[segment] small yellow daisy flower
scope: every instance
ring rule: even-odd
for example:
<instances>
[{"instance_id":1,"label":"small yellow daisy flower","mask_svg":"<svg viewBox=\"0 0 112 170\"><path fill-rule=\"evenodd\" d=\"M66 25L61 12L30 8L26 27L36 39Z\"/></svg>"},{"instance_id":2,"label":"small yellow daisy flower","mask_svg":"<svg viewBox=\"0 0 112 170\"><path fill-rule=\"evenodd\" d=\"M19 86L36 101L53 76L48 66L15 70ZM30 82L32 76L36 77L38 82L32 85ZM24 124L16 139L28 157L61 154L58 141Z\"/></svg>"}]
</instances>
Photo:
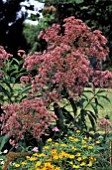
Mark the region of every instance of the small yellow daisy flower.
<instances>
[{"instance_id":1,"label":"small yellow daisy flower","mask_svg":"<svg viewBox=\"0 0 112 170\"><path fill-rule=\"evenodd\" d=\"M88 165L90 167L92 167L93 164L91 160Z\"/></svg>"},{"instance_id":2,"label":"small yellow daisy flower","mask_svg":"<svg viewBox=\"0 0 112 170\"><path fill-rule=\"evenodd\" d=\"M47 149L49 148L49 146L45 146L42 148Z\"/></svg>"},{"instance_id":3,"label":"small yellow daisy flower","mask_svg":"<svg viewBox=\"0 0 112 170\"><path fill-rule=\"evenodd\" d=\"M17 167L20 167L20 164L16 164L13 166Z\"/></svg>"},{"instance_id":4,"label":"small yellow daisy flower","mask_svg":"<svg viewBox=\"0 0 112 170\"><path fill-rule=\"evenodd\" d=\"M30 157L29 161L30 159L30 161L34 161L38 159L35 157Z\"/></svg>"},{"instance_id":5,"label":"small yellow daisy flower","mask_svg":"<svg viewBox=\"0 0 112 170\"><path fill-rule=\"evenodd\" d=\"M93 157L91 156L90 155L89 160L93 160Z\"/></svg>"},{"instance_id":6,"label":"small yellow daisy flower","mask_svg":"<svg viewBox=\"0 0 112 170\"><path fill-rule=\"evenodd\" d=\"M73 165L73 162L71 161L70 160L69 164Z\"/></svg>"},{"instance_id":7,"label":"small yellow daisy flower","mask_svg":"<svg viewBox=\"0 0 112 170\"><path fill-rule=\"evenodd\" d=\"M61 170L60 167L56 167L55 170Z\"/></svg>"},{"instance_id":8,"label":"small yellow daisy flower","mask_svg":"<svg viewBox=\"0 0 112 170\"><path fill-rule=\"evenodd\" d=\"M83 166L87 163L83 162L79 165L82 166Z\"/></svg>"},{"instance_id":9,"label":"small yellow daisy flower","mask_svg":"<svg viewBox=\"0 0 112 170\"><path fill-rule=\"evenodd\" d=\"M92 149L93 147L94 146L90 145L89 144L88 149Z\"/></svg>"},{"instance_id":10,"label":"small yellow daisy flower","mask_svg":"<svg viewBox=\"0 0 112 170\"><path fill-rule=\"evenodd\" d=\"M73 165L73 168L78 169L81 167L78 165Z\"/></svg>"},{"instance_id":11,"label":"small yellow daisy flower","mask_svg":"<svg viewBox=\"0 0 112 170\"><path fill-rule=\"evenodd\" d=\"M80 140L78 138L74 138L73 141L78 142Z\"/></svg>"},{"instance_id":12,"label":"small yellow daisy flower","mask_svg":"<svg viewBox=\"0 0 112 170\"><path fill-rule=\"evenodd\" d=\"M22 165L26 165L28 163L24 162L21 162Z\"/></svg>"},{"instance_id":13,"label":"small yellow daisy flower","mask_svg":"<svg viewBox=\"0 0 112 170\"><path fill-rule=\"evenodd\" d=\"M80 161L83 159L80 157L78 157L77 160Z\"/></svg>"},{"instance_id":14,"label":"small yellow daisy flower","mask_svg":"<svg viewBox=\"0 0 112 170\"><path fill-rule=\"evenodd\" d=\"M52 139L50 138L46 141L48 142L52 142Z\"/></svg>"},{"instance_id":15,"label":"small yellow daisy flower","mask_svg":"<svg viewBox=\"0 0 112 170\"><path fill-rule=\"evenodd\" d=\"M81 156L81 153L77 153L77 156Z\"/></svg>"},{"instance_id":16,"label":"small yellow daisy flower","mask_svg":"<svg viewBox=\"0 0 112 170\"><path fill-rule=\"evenodd\" d=\"M76 133L80 133L80 130L76 130Z\"/></svg>"},{"instance_id":17,"label":"small yellow daisy flower","mask_svg":"<svg viewBox=\"0 0 112 170\"><path fill-rule=\"evenodd\" d=\"M96 157L94 157L93 160L96 161Z\"/></svg>"},{"instance_id":18,"label":"small yellow daisy flower","mask_svg":"<svg viewBox=\"0 0 112 170\"><path fill-rule=\"evenodd\" d=\"M34 153L33 156L38 156L39 154L38 153Z\"/></svg>"},{"instance_id":19,"label":"small yellow daisy flower","mask_svg":"<svg viewBox=\"0 0 112 170\"><path fill-rule=\"evenodd\" d=\"M74 155L70 155L69 157L70 159L74 159L76 157Z\"/></svg>"},{"instance_id":20,"label":"small yellow daisy flower","mask_svg":"<svg viewBox=\"0 0 112 170\"><path fill-rule=\"evenodd\" d=\"M60 144L57 142L55 142L55 146L58 146Z\"/></svg>"},{"instance_id":21,"label":"small yellow daisy flower","mask_svg":"<svg viewBox=\"0 0 112 170\"><path fill-rule=\"evenodd\" d=\"M41 161L37 161L35 165L35 167L37 167L41 165Z\"/></svg>"},{"instance_id":22,"label":"small yellow daisy flower","mask_svg":"<svg viewBox=\"0 0 112 170\"><path fill-rule=\"evenodd\" d=\"M60 144L60 146L65 147L67 145L63 143L64 144Z\"/></svg>"},{"instance_id":23,"label":"small yellow daisy flower","mask_svg":"<svg viewBox=\"0 0 112 170\"><path fill-rule=\"evenodd\" d=\"M72 151L73 149L74 151L78 149L74 147L72 147Z\"/></svg>"},{"instance_id":24,"label":"small yellow daisy flower","mask_svg":"<svg viewBox=\"0 0 112 170\"><path fill-rule=\"evenodd\" d=\"M27 160L28 159L32 158L30 156L26 156Z\"/></svg>"}]
</instances>

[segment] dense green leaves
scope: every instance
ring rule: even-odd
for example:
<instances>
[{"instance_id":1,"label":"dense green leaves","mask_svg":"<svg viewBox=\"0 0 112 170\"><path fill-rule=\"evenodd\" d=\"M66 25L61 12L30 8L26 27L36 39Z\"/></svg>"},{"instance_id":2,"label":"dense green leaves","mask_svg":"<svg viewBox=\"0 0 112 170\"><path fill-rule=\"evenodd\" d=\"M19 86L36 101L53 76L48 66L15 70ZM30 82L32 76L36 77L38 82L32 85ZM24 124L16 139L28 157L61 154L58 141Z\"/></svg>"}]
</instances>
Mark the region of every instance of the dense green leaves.
<instances>
[{"instance_id":1,"label":"dense green leaves","mask_svg":"<svg viewBox=\"0 0 112 170\"><path fill-rule=\"evenodd\" d=\"M3 75L3 76L4 77L0 76L0 100L1 104L8 103L6 102L11 103L19 101L22 96L22 95L24 91L20 93L20 92L22 89L22 87L17 83L20 83L20 77L23 75L27 74L26 70L25 69L24 67L23 69L23 64L24 60L22 60L20 61L15 58L11 58L13 59L5 60L4 61L5 65L6 63L6 67L2 68L1 71Z\"/></svg>"}]
</instances>

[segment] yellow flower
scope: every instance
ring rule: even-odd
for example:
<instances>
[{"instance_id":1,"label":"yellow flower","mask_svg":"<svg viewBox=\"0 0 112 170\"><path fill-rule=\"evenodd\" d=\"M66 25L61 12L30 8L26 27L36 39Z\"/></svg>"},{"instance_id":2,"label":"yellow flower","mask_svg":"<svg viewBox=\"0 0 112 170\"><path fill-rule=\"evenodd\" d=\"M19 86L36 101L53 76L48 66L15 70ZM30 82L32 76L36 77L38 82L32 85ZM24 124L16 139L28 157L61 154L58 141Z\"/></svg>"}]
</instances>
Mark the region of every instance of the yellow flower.
<instances>
[{"instance_id":1,"label":"yellow flower","mask_svg":"<svg viewBox=\"0 0 112 170\"><path fill-rule=\"evenodd\" d=\"M56 154L57 152L57 150L56 149L52 149L50 152L52 153L50 154Z\"/></svg>"},{"instance_id":2,"label":"yellow flower","mask_svg":"<svg viewBox=\"0 0 112 170\"><path fill-rule=\"evenodd\" d=\"M52 142L52 139L50 138L46 141L48 142Z\"/></svg>"},{"instance_id":3,"label":"yellow flower","mask_svg":"<svg viewBox=\"0 0 112 170\"><path fill-rule=\"evenodd\" d=\"M64 157L68 157L69 154L63 151L59 154Z\"/></svg>"},{"instance_id":4,"label":"yellow flower","mask_svg":"<svg viewBox=\"0 0 112 170\"><path fill-rule=\"evenodd\" d=\"M30 156L26 156L27 159L30 159Z\"/></svg>"},{"instance_id":5,"label":"yellow flower","mask_svg":"<svg viewBox=\"0 0 112 170\"><path fill-rule=\"evenodd\" d=\"M16 164L13 166L17 167L20 167L20 164Z\"/></svg>"},{"instance_id":6,"label":"yellow flower","mask_svg":"<svg viewBox=\"0 0 112 170\"><path fill-rule=\"evenodd\" d=\"M78 142L80 140L78 138L74 138L73 141Z\"/></svg>"},{"instance_id":7,"label":"yellow flower","mask_svg":"<svg viewBox=\"0 0 112 170\"><path fill-rule=\"evenodd\" d=\"M46 170L46 169L53 170L54 170L54 166L52 165L50 164L52 163L44 163L45 169Z\"/></svg>"},{"instance_id":8,"label":"yellow flower","mask_svg":"<svg viewBox=\"0 0 112 170\"><path fill-rule=\"evenodd\" d=\"M35 165L37 167L41 165L41 161L37 161Z\"/></svg>"},{"instance_id":9,"label":"yellow flower","mask_svg":"<svg viewBox=\"0 0 112 170\"><path fill-rule=\"evenodd\" d=\"M38 159L35 157L30 157L29 161L30 159L30 161L34 161Z\"/></svg>"},{"instance_id":10,"label":"yellow flower","mask_svg":"<svg viewBox=\"0 0 112 170\"><path fill-rule=\"evenodd\" d=\"M39 154L38 153L34 153L33 156L39 156Z\"/></svg>"},{"instance_id":11,"label":"yellow flower","mask_svg":"<svg viewBox=\"0 0 112 170\"><path fill-rule=\"evenodd\" d=\"M89 160L93 160L93 157L91 156L90 155Z\"/></svg>"},{"instance_id":12,"label":"yellow flower","mask_svg":"<svg viewBox=\"0 0 112 170\"><path fill-rule=\"evenodd\" d=\"M82 166L83 166L87 163L83 162L79 165Z\"/></svg>"},{"instance_id":13,"label":"yellow flower","mask_svg":"<svg viewBox=\"0 0 112 170\"><path fill-rule=\"evenodd\" d=\"M44 146L44 149L48 149L50 147L48 146Z\"/></svg>"},{"instance_id":14,"label":"yellow flower","mask_svg":"<svg viewBox=\"0 0 112 170\"><path fill-rule=\"evenodd\" d=\"M55 146L58 146L60 144L57 142L55 142Z\"/></svg>"},{"instance_id":15,"label":"yellow flower","mask_svg":"<svg viewBox=\"0 0 112 170\"><path fill-rule=\"evenodd\" d=\"M96 141L96 144L99 144L100 142L101 141Z\"/></svg>"},{"instance_id":16,"label":"yellow flower","mask_svg":"<svg viewBox=\"0 0 112 170\"><path fill-rule=\"evenodd\" d=\"M70 159L74 159L76 157L74 155L70 155L69 157Z\"/></svg>"},{"instance_id":17,"label":"yellow flower","mask_svg":"<svg viewBox=\"0 0 112 170\"><path fill-rule=\"evenodd\" d=\"M72 147L72 151L73 149L74 151L78 149L74 147Z\"/></svg>"},{"instance_id":18,"label":"yellow flower","mask_svg":"<svg viewBox=\"0 0 112 170\"><path fill-rule=\"evenodd\" d=\"M60 146L65 147L67 145L63 143L64 144L60 144Z\"/></svg>"},{"instance_id":19,"label":"yellow flower","mask_svg":"<svg viewBox=\"0 0 112 170\"><path fill-rule=\"evenodd\" d=\"M60 167L56 167L55 170L61 170Z\"/></svg>"},{"instance_id":20,"label":"yellow flower","mask_svg":"<svg viewBox=\"0 0 112 170\"><path fill-rule=\"evenodd\" d=\"M81 140L83 141L81 142L86 144L87 143L86 140Z\"/></svg>"},{"instance_id":21,"label":"yellow flower","mask_svg":"<svg viewBox=\"0 0 112 170\"><path fill-rule=\"evenodd\" d=\"M75 139L71 136L69 136L69 139L71 140Z\"/></svg>"},{"instance_id":22,"label":"yellow flower","mask_svg":"<svg viewBox=\"0 0 112 170\"><path fill-rule=\"evenodd\" d=\"M93 164L92 161L90 161L88 165L90 168Z\"/></svg>"},{"instance_id":23,"label":"yellow flower","mask_svg":"<svg viewBox=\"0 0 112 170\"><path fill-rule=\"evenodd\" d=\"M89 140L92 140L92 137L89 137Z\"/></svg>"},{"instance_id":24,"label":"yellow flower","mask_svg":"<svg viewBox=\"0 0 112 170\"><path fill-rule=\"evenodd\" d=\"M77 153L77 156L81 156L81 153Z\"/></svg>"},{"instance_id":25,"label":"yellow flower","mask_svg":"<svg viewBox=\"0 0 112 170\"><path fill-rule=\"evenodd\" d=\"M73 162L72 161L68 162L72 165L73 165Z\"/></svg>"},{"instance_id":26,"label":"yellow flower","mask_svg":"<svg viewBox=\"0 0 112 170\"><path fill-rule=\"evenodd\" d=\"M58 159L62 159L63 157L63 155L61 153L58 157L60 158Z\"/></svg>"},{"instance_id":27,"label":"yellow flower","mask_svg":"<svg viewBox=\"0 0 112 170\"><path fill-rule=\"evenodd\" d=\"M78 157L77 160L80 161L83 159L80 157Z\"/></svg>"},{"instance_id":28,"label":"yellow flower","mask_svg":"<svg viewBox=\"0 0 112 170\"><path fill-rule=\"evenodd\" d=\"M49 158L49 159L46 160L46 162L51 162L53 160Z\"/></svg>"},{"instance_id":29,"label":"yellow flower","mask_svg":"<svg viewBox=\"0 0 112 170\"><path fill-rule=\"evenodd\" d=\"M96 161L96 157L94 157L93 160Z\"/></svg>"},{"instance_id":30,"label":"yellow flower","mask_svg":"<svg viewBox=\"0 0 112 170\"><path fill-rule=\"evenodd\" d=\"M53 158L54 160L58 160L59 159L58 155L54 155Z\"/></svg>"},{"instance_id":31,"label":"yellow flower","mask_svg":"<svg viewBox=\"0 0 112 170\"><path fill-rule=\"evenodd\" d=\"M81 167L78 165L73 165L73 168L78 169Z\"/></svg>"},{"instance_id":32,"label":"yellow flower","mask_svg":"<svg viewBox=\"0 0 112 170\"><path fill-rule=\"evenodd\" d=\"M92 149L93 147L94 146L90 145L89 144L88 149Z\"/></svg>"},{"instance_id":33,"label":"yellow flower","mask_svg":"<svg viewBox=\"0 0 112 170\"><path fill-rule=\"evenodd\" d=\"M47 156L43 153L39 154L39 157L42 157Z\"/></svg>"},{"instance_id":34,"label":"yellow flower","mask_svg":"<svg viewBox=\"0 0 112 170\"><path fill-rule=\"evenodd\" d=\"M25 162L21 162L22 165L28 164Z\"/></svg>"},{"instance_id":35,"label":"yellow flower","mask_svg":"<svg viewBox=\"0 0 112 170\"><path fill-rule=\"evenodd\" d=\"M76 133L80 133L80 130L76 130Z\"/></svg>"},{"instance_id":36,"label":"yellow flower","mask_svg":"<svg viewBox=\"0 0 112 170\"><path fill-rule=\"evenodd\" d=\"M87 137L84 137L84 140L87 140Z\"/></svg>"}]
</instances>

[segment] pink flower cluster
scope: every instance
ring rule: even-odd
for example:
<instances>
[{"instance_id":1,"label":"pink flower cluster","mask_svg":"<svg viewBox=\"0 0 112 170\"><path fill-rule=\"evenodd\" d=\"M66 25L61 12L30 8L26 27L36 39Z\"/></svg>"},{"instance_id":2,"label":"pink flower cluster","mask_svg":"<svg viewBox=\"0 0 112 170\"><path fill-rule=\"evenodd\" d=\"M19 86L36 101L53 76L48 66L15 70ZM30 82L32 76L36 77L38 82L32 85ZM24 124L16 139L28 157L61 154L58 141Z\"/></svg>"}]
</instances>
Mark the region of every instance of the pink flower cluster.
<instances>
[{"instance_id":1,"label":"pink flower cluster","mask_svg":"<svg viewBox=\"0 0 112 170\"><path fill-rule=\"evenodd\" d=\"M15 103L11 105L4 105L3 108L5 114L2 114L1 118L2 124L2 134L7 134L13 137L17 141L24 138L24 133L28 131L32 133L35 138L40 138L45 131L49 126L53 119L56 119L56 117L53 113L49 112L49 107L52 102L59 102L64 96L67 92L68 97L72 98L79 95L83 93L84 86L89 84L90 80L95 84L93 85L99 85L102 81L102 86L107 85L109 81L112 82L112 74L108 71L100 71L100 67L96 69L98 70L94 70L92 65L90 61L91 58L96 57L96 61L105 60L108 54L109 50L106 46L107 40L101 33L100 31L96 30L92 33L91 29L80 20L73 17L69 17L64 20L63 28L64 32L61 34L61 26L57 24L53 24L51 28L47 28L44 33L40 32L39 38L45 39L47 43L47 50L33 54L29 54L25 59L24 67L28 70L35 68L38 74L34 76L30 75L21 77L22 85L24 85L31 82L31 88L28 92L28 96L33 97L33 99L28 100L24 100L19 103ZM0 61L7 54L1 49L2 53L2 58L0 57ZM41 99L36 97L41 94ZM58 131L58 129L54 128L53 131ZM20 54L25 52L23 51L19 51ZM15 145L15 141L10 142Z\"/></svg>"},{"instance_id":2,"label":"pink flower cluster","mask_svg":"<svg viewBox=\"0 0 112 170\"><path fill-rule=\"evenodd\" d=\"M24 139L24 133L29 131L30 132L32 133L34 137L40 139L43 134L45 134L45 130L48 129L49 126L54 119L56 119L56 117L52 112L48 111L44 105L44 104L41 99L37 98L30 100L24 100L20 103L16 103L9 105L10 104L5 104L2 108L5 112L6 113L1 115L0 121L2 122L2 134L6 134L14 138L15 140L16 141L12 140L10 142L11 144L16 145L17 142Z\"/></svg>"},{"instance_id":3,"label":"pink flower cluster","mask_svg":"<svg viewBox=\"0 0 112 170\"><path fill-rule=\"evenodd\" d=\"M36 93L44 91L46 92L42 95L49 101L56 101L64 97L60 92L66 89L67 93L72 97L76 96L82 93L84 86L89 84L90 79L96 85L100 86L102 80L102 87L108 84L108 80L112 83L112 74L108 71L100 71L100 69L95 71L90 63L90 58L96 57L97 63L101 60L105 60L108 54L109 50L106 46L107 40L101 33L100 31L96 30L92 33L91 29L80 20L73 17L68 18L64 19L64 34L60 33L61 27L57 24L53 24L51 28L47 28L44 33L40 32L39 38L42 38L46 40L48 44L48 48L42 53L36 53L33 55L29 54L24 64L28 71L34 67L37 69L38 75L35 76L32 82L32 88L33 93Z\"/></svg>"},{"instance_id":4,"label":"pink flower cluster","mask_svg":"<svg viewBox=\"0 0 112 170\"><path fill-rule=\"evenodd\" d=\"M109 120L108 120L104 118L99 118L99 120L97 124L97 125L105 130L105 133L108 133L110 130L111 125L112 126Z\"/></svg>"}]
</instances>

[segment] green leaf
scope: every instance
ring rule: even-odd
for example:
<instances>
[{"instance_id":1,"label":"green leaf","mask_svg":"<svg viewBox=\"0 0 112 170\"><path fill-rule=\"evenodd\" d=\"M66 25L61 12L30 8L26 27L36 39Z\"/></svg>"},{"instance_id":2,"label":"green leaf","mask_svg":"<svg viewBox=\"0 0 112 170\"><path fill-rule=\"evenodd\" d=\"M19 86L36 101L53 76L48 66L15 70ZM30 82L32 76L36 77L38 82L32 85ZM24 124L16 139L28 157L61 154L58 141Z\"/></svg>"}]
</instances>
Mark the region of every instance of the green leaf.
<instances>
[{"instance_id":1,"label":"green leaf","mask_svg":"<svg viewBox=\"0 0 112 170\"><path fill-rule=\"evenodd\" d=\"M92 93L93 95L93 91L91 90L84 90L84 93Z\"/></svg>"},{"instance_id":2,"label":"green leaf","mask_svg":"<svg viewBox=\"0 0 112 170\"><path fill-rule=\"evenodd\" d=\"M110 103L110 99L106 96L102 95L97 95L98 96L96 97L103 98Z\"/></svg>"},{"instance_id":3,"label":"green leaf","mask_svg":"<svg viewBox=\"0 0 112 170\"><path fill-rule=\"evenodd\" d=\"M11 101L11 96L9 92L4 88L0 85L0 92L3 92L6 96L7 94L7 96Z\"/></svg>"},{"instance_id":4,"label":"green leaf","mask_svg":"<svg viewBox=\"0 0 112 170\"><path fill-rule=\"evenodd\" d=\"M16 70L12 72L11 71L10 76L12 76L18 73L18 70Z\"/></svg>"},{"instance_id":5,"label":"green leaf","mask_svg":"<svg viewBox=\"0 0 112 170\"><path fill-rule=\"evenodd\" d=\"M87 110L91 115L94 119L96 121L97 121L97 117L99 116L95 115L94 114L92 111L88 110Z\"/></svg>"},{"instance_id":6,"label":"green leaf","mask_svg":"<svg viewBox=\"0 0 112 170\"><path fill-rule=\"evenodd\" d=\"M93 129L95 130L95 121L93 116L91 115L93 114L88 114L88 117L91 123Z\"/></svg>"},{"instance_id":7,"label":"green leaf","mask_svg":"<svg viewBox=\"0 0 112 170\"><path fill-rule=\"evenodd\" d=\"M17 94L20 95L26 92L31 89L31 83L30 83L24 88L22 89L24 90L22 90Z\"/></svg>"},{"instance_id":8,"label":"green leaf","mask_svg":"<svg viewBox=\"0 0 112 170\"><path fill-rule=\"evenodd\" d=\"M82 98L82 99L78 101L77 106L81 108L83 108L84 104L85 101L89 99L88 98L86 99Z\"/></svg>"},{"instance_id":9,"label":"green leaf","mask_svg":"<svg viewBox=\"0 0 112 170\"><path fill-rule=\"evenodd\" d=\"M11 79L10 77L11 83L15 83L15 77L11 77Z\"/></svg>"},{"instance_id":10,"label":"green leaf","mask_svg":"<svg viewBox=\"0 0 112 170\"><path fill-rule=\"evenodd\" d=\"M1 136L0 139L0 151L1 151L10 138L9 136L5 135L6 136Z\"/></svg>"},{"instance_id":11,"label":"green leaf","mask_svg":"<svg viewBox=\"0 0 112 170\"><path fill-rule=\"evenodd\" d=\"M105 90L100 90L99 89L98 94L101 93L105 93Z\"/></svg>"},{"instance_id":12,"label":"green leaf","mask_svg":"<svg viewBox=\"0 0 112 170\"><path fill-rule=\"evenodd\" d=\"M0 80L4 81L2 82L4 83L8 86L11 91L11 87L9 81L1 77L0 76Z\"/></svg>"},{"instance_id":13,"label":"green leaf","mask_svg":"<svg viewBox=\"0 0 112 170\"><path fill-rule=\"evenodd\" d=\"M87 102L89 100L87 95L83 94L82 93L82 97L83 95Z\"/></svg>"},{"instance_id":14,"label":"green leaf","mask_svg":"<svg viewBox=\"0 0 112 170\"><path fill-rule=\"evenodd\" d=\"M90 103L91 106L94 111L95 115L97 116L98 115L98 111L97 106L96 106L92 103Z\"/></svg>"},{"instance_id":15,"label":"green leaf","mask_svg":"<svg viewBox=\"0 0 112 170\"><path fill-rule=\"evenodd\" d=\"M19 66L19 62L21 62L15 58L13 58L13 61L17 61L16 62Z\"/></svg>"}]
</instances>

